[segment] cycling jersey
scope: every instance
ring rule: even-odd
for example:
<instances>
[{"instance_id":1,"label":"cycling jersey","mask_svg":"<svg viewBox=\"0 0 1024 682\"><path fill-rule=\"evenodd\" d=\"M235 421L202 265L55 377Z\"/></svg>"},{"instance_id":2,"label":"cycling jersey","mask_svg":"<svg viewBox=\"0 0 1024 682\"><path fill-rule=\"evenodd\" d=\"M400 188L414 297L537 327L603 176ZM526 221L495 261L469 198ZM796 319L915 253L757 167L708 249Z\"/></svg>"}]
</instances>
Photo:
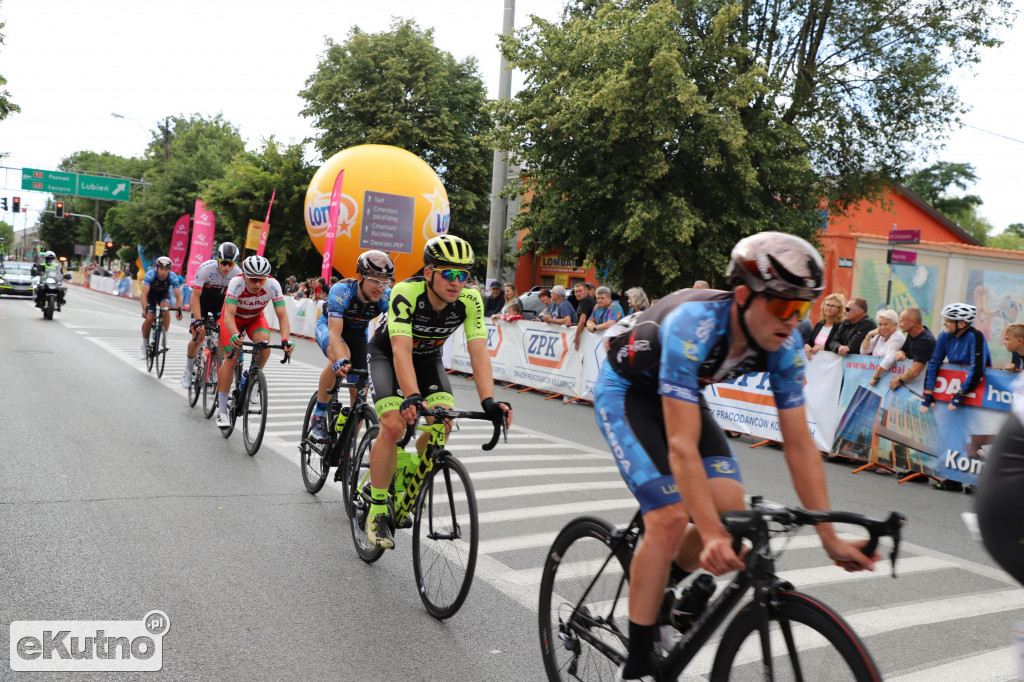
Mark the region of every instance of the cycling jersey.
<instances>
[{"instance_id":1,"label":"cycling jersey","mask_svg":"<svg viewBox=\"0 0 1024 682\"><path fill-rule=\"evenodd\" d=\"M267 278L258 292L254 293L250 292L246 286L244 277L240 275L233 278L228 284L225 296L227 302L236 305L235 316L239 318L249 318L254 317L262 313L268 303L273 303L275 308L285 305L283 291L278 281L272 277Z\"/></svg>"},{"instance_id":2,"label":"cycling jersey","mask_svg":"<svg viewBox=\"0 0 1024 682\"><path fill-rule=\"evenodd\" d=\"M157 274L156 267L147 271L143 281L144 285L149 285L148 303L153 304L158 303L164 300L170 300L170 295L171 289L178 289L182 286L183 282L181 278L173 272L169 272L165 279L160 279Z\"/></svg>"},{"instance_id":3,"label":"cycling jersey","mask_svg":"<svg viewBox=\"0 0 1024 682\"><path fill-rule=\"evenodd\" d=\"M924 385L925 390L934 390L939 367L944 359L951 364L971 365L967 380L960 389L966 394L974 390L983 377L985 368L992 365L990 351L980 330L970 327L961 336L957 337L945 332L940 333L927 369Z\"/></svg>"},{"instance_id":4,"label":"cycling jersey","mask_svg":"<svg viewBox=\"0 0 1024 682\"><path fill-rule=\"evenodd\" d=\"M413 356L432 356L441 354L443 344L460 326L464 326L467 341L479 338L486 338L483 301L478 291L471 288L464 288L455 302L448 304L440 311L435 310L429 300L425 278L415 277L397 284L392 290L387 314L371 341L391 357L391 336L408 336L413 339Z\"/></svg>"},{"instance_id":5,"label":"cycling jersey","mask_svg":"<svg viewBox=\"0 0 1024 682\"><path fill-rule=\"evenodd\" d=\"M233 278L242 274L241 270L237 265L233 266L230 272L225 276L220 273L217 259L212 259L200 264L192 284L195 290L201 290L200 297L200 307L204 315L211 312L215 317L219 317L228 284Z\"/></svg>"},{"instance_id":6,"label":"cycling jersey","mask_svg":"<svg viewBox=\"0 0 1024 682\"><path fill-rule=\"evenodd\" d=\"M330 318L343 318L345 330L352 328L366 328L371 320L383 312L387 311L391 294L391 288L386 288L378 302L362 301L358 292L359 284L358 279L343 279L331 287L324 308L324 315L319 319Z\"/></svg>"}]
</instances>

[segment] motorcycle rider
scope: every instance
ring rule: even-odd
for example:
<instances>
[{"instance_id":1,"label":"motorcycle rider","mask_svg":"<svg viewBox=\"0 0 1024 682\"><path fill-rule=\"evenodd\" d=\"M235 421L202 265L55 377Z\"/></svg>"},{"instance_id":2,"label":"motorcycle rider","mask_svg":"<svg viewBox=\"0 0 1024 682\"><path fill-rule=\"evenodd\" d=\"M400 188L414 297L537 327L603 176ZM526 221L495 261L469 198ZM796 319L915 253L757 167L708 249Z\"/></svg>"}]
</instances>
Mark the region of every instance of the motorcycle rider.
<instances>
[{"instance_id":1,"label":"motorcycle rider","mask_svg":"<svg viewBox=\"0 0 1024 682\"><path fill-rule=\"evenodd\" d=\"M58 308L64 304L64 297L65 287L62 286L62 280L63 276L62 265L53 251L48 251L43 254L43 263L37 268L36 272L40 280L35 289L35 306L41 309L45 307L45 302L46 298L45 294L46 288L43 284L46 277L53 277L58 283Z\"/></svg>"}]
</instances>

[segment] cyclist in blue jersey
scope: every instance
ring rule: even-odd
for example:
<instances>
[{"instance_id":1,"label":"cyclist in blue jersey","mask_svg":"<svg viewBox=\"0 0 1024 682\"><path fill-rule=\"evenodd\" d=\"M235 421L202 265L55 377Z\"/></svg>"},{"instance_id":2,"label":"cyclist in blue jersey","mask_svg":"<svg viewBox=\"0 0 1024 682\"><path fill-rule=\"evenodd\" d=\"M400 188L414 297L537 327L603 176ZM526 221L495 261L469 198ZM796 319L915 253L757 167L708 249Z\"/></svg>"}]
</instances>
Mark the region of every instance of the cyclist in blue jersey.
<instances>
[{"instance_id":1,"label":"cyclist in blue jersey","mask_svg":"<svg viewBox=\"0 0 1024 682\"><path fill-rule=\"evenodd\" d=\"M317 320L316 339L328 362L320 377L317 401L311 422L310 438L318 442L330 442L325 421L326 409L330 396L328 392L334 385L336 377L345 377L350 367L366 370L367 364L367 334L369 322L387 309L390 298L390 286L394 273L394 265L390 257L382 251L372 250L359 255L356 265L357 278L338 281L329 291L323 314ZM350 389L350 405L354 403L356 396L355 389Z\"/></svg>"},{"instance_id":2,"label":"cyclist in blue jersey","mask_svg":"<svg viewBox=\"0 0 1024 682\"><path fill-rule=\"evenodd\" d=\"M952 410L961 405L966 396L974 390L984 377L985 368L991 366L991 355L983 333L972 326L976 313L976 307L968 304L960 303L952 303L942 308L943 327L944 331L938 337L931 359L928 364L925 377L921 412L926 412L935 402L934 390L940 365L944 362L969 366L968 375L965 382L949 401L948 409Z\"/></svg>"},{"instance_id":3,"label":"cyclist in blue jersey","mask_svg":"<svg viewBox=\"0 0 1024 682\"><path fill-rule=\"evenodd\" d=\"M171 302L171 290L173 289L178 308L176 315L177 320L182 320L181 304L182 300L182 280L171 269L173 264L170 258L166 256L162 256L155 259L154 268L147 271L144 279L140 298L144 320L142 328L142 338L141 359L145 360L147 352L147 341L154 322L155 314L147 312L149 307L162 307L162 322L165 333L169 328L169 309Z\"/></svg>"},{"instance_id":4,"label":"cyclist in blue jersey","mask_svg":"<svg viewBox=\"0 0 1024 682\"><path fill-rule=\"evenodd\" d=\"M738 465L722 429L716 423L700 392L703 387L754 372L767 372L775 398L786 461L799 499L806 508L824 510L830 507L821 457L808 429L803 396L804 363L803 342L796 328L822 290L824 264L816 249L797 236L766 231L741 240L733 250L726 276L734 291L683 289L661 299L646 311L621 321L607 334L607 355L595 392L595 414L625 480L640 503L645 535L631 563L629 603L629 653L618 680L654 681L652 657L670 572L677 578L700 567L716 575L744 568L743 559L732 550L732 538L719 520L722 512L745 509L744 491ZM872 568L879 555L867 557L859 549L865 543L840 539L830 523L816 527L827 554L848 572Z\"/></svg>"}]
</instances>

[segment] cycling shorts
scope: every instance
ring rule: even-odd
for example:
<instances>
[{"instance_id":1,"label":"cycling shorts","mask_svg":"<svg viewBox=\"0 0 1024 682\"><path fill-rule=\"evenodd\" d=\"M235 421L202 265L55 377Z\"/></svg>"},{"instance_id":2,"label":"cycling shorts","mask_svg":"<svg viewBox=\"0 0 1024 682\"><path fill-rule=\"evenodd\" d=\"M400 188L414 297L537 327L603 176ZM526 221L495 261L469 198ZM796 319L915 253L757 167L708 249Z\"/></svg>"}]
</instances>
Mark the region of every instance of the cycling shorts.
<instances>
[{"instance_id":1,"label":"cycling shorts","mask_svg":"<svg viewBox=\"0 0 1024 682\"><path fill-rule=\"evenodd\" d=\"M372 340L368 345L367 357L371 389L378 417L385 412L398 409L404 398L401 393L392 358ZM421 356L413 355L413 363L418 385L429 407L440 405L454 406L454 401L449 380L440 356Z\"/></svg>"},{"instance_id":2,"label":"cycling shorts","mask_svg":"<svg viewBox=\"0 0 1024 682\"><path fill-rule=\"evenodd\" d=\"M239 335L243 337L247 334L250 340L254 340L254 334L261 331L266 333L269 337L269 326L262 312L252 318L241 318L236 316L235 320ZM225 322L223 310L219 319L220 333L220 345L225 353L229 353L233 347L231 341L231 335Z\"/></svg>"},{"instance_id":3,"label":"cycling shorts","mask_svg":"<svg viewBox=\"0 0 1024 682\"><path fill-rule=\"evenodd\" d=\"M367 328L351 328L345 326L341 335L342 340L347 344L350 352L349 359L353 368L363 370L367 368ZM315 328L315 337L318 344L325 357L328 357L329 337L328 324L322 324L318 322ZM322 317L320 319L327 320Z\"/></svg>"},{"instance_id":4,"label":"cycling shorts","mask_svg":"<svg viewBox=\"0 0 1024 682\"><path fill-rule=\"evenodd\" d=\"M151 288L147 296L147 307L156 307L165 300L170 304L171 296L171 289L159 290L155 290Z\"/></svg>"},{"instance_id":5,"label":"cycling shorts","mask_svg":"<svg viewBox=\"0 0 1024 682\"><path fill-rule=\"evenodd\" d=\"M598 424L610 446L624 480L639 502L642 514L681 501L677 486L669 465L667 440L661 396L653 388L636 386L619 375L605 362L595 389L594 409ZM738 464L725 434L714 420L704 400L700 395L701 431L699 447L707 478L728 478L742 482Z\"/></svg>"}]
</instances>

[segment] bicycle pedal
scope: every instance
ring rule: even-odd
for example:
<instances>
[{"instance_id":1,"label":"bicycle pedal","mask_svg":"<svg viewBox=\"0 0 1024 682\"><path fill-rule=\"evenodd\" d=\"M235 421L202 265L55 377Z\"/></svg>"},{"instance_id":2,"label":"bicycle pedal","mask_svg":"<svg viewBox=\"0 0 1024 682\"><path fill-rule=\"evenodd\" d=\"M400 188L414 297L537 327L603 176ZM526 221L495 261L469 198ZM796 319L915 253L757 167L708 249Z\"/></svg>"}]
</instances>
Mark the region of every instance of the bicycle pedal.
<instances>
[{"instance_id":1,"label":"bicycle pedal","mask_svg":"<svg viewBox=\"0 0 1024 682\"><path fill-rule=\"evenodd\" d=\"M400 522L396 521L394 526L398 529L408 529L412 527L413 521L411 516L407 516Z\"/></svg>"}]
</instances>

